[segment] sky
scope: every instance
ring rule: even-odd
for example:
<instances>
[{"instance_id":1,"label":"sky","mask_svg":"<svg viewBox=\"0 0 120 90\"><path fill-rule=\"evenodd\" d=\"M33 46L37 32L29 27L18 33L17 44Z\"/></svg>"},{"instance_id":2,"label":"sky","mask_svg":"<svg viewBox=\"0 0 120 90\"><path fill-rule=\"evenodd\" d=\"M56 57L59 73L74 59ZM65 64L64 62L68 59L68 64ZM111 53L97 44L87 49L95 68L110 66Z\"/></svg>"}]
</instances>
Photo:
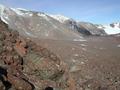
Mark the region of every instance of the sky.
<instances>
[{"instance_id":1,"label":"sky","mask_svg":"<svg viewBox=\"0 0 120 90\"><path fill-rule=\"evenodd\" d=\"M90 22L98 24L106 24L114 22L120 22L120 0L0 0L0 4L2 4L9 7L18 8L22 8L30 10L38 11L47 13L52 14L58 14L66 16L74 19L78 21L83 21Z\"/></svg>"}]
</instances>

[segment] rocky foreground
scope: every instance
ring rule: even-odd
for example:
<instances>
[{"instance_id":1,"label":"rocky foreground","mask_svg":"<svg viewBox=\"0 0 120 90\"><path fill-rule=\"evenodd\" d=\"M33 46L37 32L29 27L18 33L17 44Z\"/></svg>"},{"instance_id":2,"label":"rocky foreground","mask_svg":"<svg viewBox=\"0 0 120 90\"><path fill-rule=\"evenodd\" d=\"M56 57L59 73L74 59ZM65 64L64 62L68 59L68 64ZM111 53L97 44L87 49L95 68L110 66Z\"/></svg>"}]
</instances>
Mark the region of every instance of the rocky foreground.
<instances>
[{"instance_id":1,"label":"rocky foreground","mask_svg":"<svg viewBox=\"0 0 120 90\"><path fill-rule=\"evenodd\" d=\"M76 90L75 83L70 74L66 64L62 61L54 54L45 48L42 47L37 45L30 40L25 38L21 37L17 31L15 31L8 29L8 26L1 21L0 22L0 90Z\"/></svg>"}]
</instances>

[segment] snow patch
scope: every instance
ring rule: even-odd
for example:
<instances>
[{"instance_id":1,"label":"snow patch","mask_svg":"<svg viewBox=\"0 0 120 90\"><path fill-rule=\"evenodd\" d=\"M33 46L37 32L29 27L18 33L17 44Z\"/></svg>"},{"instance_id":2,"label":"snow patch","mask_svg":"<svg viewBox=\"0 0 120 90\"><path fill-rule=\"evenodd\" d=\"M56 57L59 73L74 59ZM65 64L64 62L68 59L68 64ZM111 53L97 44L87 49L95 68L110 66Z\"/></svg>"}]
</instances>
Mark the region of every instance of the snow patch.
<instances>
[{"instance_id":1,"label":"snow patch","mask_svg":"<svg viewBox=\"0 0 120 90\"><path fill-rule=\"evenodd\" d=\"M11 8L11 10L12 10L17 14L23 16L25 14L23 12L17 9Z\"/></svg>"},{"instance_id":2,"label":"snow patch","mask_svg":"<svg viewBox=\"0 0 120 90\"><path fill-rule=\"evenodd\" d=\"M120 23L118 22L119 23L114 23L106 25L97 25L97 28L105 30L105 32L109 35L113 34L117 34L120 33ZM112 24L113 26L114 27L111 26Z\"/></svg>"},{"instance_id":3,"label":"snow patch","mask_svg":"<svg viewBox=\"0 0 120 90\"><path fill-rule=\"evenodd\" d=\"M86 63L84 62L80 62L82 65Z\"/></svg>"},{"instance_id":4,"label":"snow patch","mask_svg":"<svg viewBox=\"0 0 120 90\"><path fill-rule=\"evenodd\" d=\"M88 45L82 44L80 44L81 46L86 47Z\"/></svg>"},{"instance_id":5,"label":"snow patch","mask_svg":"<svg viewBox=\"0 0 120 90\"><path fill-rule=\"evenodd\" d=\"M26 31L25 32L28 36L35 37L36 37L36 36Z\"/></svg>"},{"instance_id":6,"label":"snow patch","mask_svg":"<svg viewBox=\"0 0 120 90\"><path fill-rule=\"evenodd\" d=\"M22 16L26 16L26 15L31 17L32 15L33 17L33 13L29 12L30 11L24 12L22 10L18 9L11 8L11 10L12 10L18 15ZM25 11L25 10L24 9L24 11Z\"/></svg>"},{"instance_id":7,"label":"snow patch","mask_svg":"<svg viewBox=\"0 0 120 90\"><path fill-rule=\"evenodd\" d=\"M21 8L17 8L18 10L29 11L29 10Z\"/></svg>"},{"instance_id":8,"label":"snow patch","mask_svg":"<svg viewBox=\"0 0 120 90\"><path fill-rule=\"evenodd\" d=\"M76 57L80 56L78 54L74 54L75 58Z\"/></svg>"},{"instance_id":9,"label":"snow patch","mask_svg":"<svg viewBox=\"0 0 120 90\"><path fill-rule=\"evenodd\" d=\"M33 16L32 12L31 14L30 12L29 16Z\"/></svg>"},{"instance_id":10,"label":"snow patch","mask_svg":"<svg viewBox=\"0 0 120 90\"><path fill-rule=\"evenodd\" d=\"M110 25L106 25L105 24L104 29L107 34L116 34L120 33L120 28L116 27L111 27Z\"/></svg>"},{"instance_id":11,"label":"snow patch","mask_svg":"<svg viewBox=\"0 0 120 90\"><path fill-rule=\"evenodd\" d=\"M103 50L106 49L102 47L98 49Z\"/></svg>"},{"instance_id":12,"label":"snow patch","mask_svg":"<svg viewBox=\"0 0 120 90\"><path fill-rule=\"evenodd\" d=\"M118 22L114 23L113 24L115 28L120 28L120 23Z\"/></svg>"},{"instance_id":13,"label":"snow patch","mask_svg":"<svg viewBox=\"0 0 120 90\"><path fill-rule=\"evenodd\" d=\"M82 39L73 39L73 41L83 41L83 42L88 40Z\"/></svg>"},{"instance_id":14,"label":"snow patch","mask_svg":"<svg viewBox=\"0 0 120 90\"><path fill-rule=\"evenodd\" d=\"M47 33L44 35L47 37L50 35Z\"/></svg>"},{"instance_id":15,"label":"snow patch","mask_svg":"<svg viewBox=\"0 0 120 90\"><path fill-rule=\"evenodd\" d=\"M75 72L80 70L80 67L76 66L72 66L70 70L70 72Z\"/></svg>"},{"instance_id":16,"label":"snow patch","mask_svg":"<svg viewBox=\"0 0 120 90\"><path fill-rule=\"evenodd\" d=\"M71 19L62 15L48 15L60 22L63 23L67 20Z\"/></svg>"},{"instance_id":17,"label":"snow patch","mask_svg":"<svg viewBox=\"0 0 120 90\"><path fill-rule=\"evenodd\" d=\"M74 59L72 59L73 63L75 63L77 61Z\"/></svg>"},{"instance_id":18,"label":"snow patch","mask_svg":"<svg viewBox=\"0 0 120 90\"><path fill-rule=\"evenodd\" d=\"M72 48L72 50L75 50L75 48Z\"/></svg>"},{"instance_id":19,"label":"snow patch","mask_svg":"<svg viewBox=\"0 0 120 90\"><path fill-rule=\"evenodd\" d=\"M120 44L116 46L118 47L119 48L120 48Z\"/></svg>"},{"instance_id":20,"label":"snow patch","mask_svg":"<svg viewBox=\"0 0 120 90\"><path fill-rule=\"evenodd\" d=\"M83 51L87 51L87 49L86 48L82 48Z\"/></svg>"},{"instance_id":21,"label":"snow patch","mask_svg":"<svg viewBox=\"0 0 120 90\"><path fill-rule=\"evenodd\" d=\"M38 13L37 15L41 17L42 17L48 21L49 21L49 20L48 16L42 13Z\"/></svg>"},{"instance_id":22,"label":"snow patch","mask_svg":"<svg viewBox=\"0 0 120 90\"><path fill-rule=\"evenodd\" d=\"M7 24L8 24L8 20L7 22L8 17L4 15L4 10L7 8L5 6L1 5L0 6L0 17L3 22Z\"/></svg>"}]
</instances>

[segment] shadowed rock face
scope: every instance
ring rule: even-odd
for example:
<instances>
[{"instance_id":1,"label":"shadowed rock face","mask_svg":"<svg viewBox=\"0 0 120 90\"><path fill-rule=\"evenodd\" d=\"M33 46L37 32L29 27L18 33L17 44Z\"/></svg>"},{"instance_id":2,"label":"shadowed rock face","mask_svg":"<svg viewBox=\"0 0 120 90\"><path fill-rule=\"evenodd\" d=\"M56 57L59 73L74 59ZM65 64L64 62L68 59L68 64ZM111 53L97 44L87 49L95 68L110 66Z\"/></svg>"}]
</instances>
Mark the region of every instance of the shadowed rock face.
<instances>
[{"instance_id":1,"label":"shadowed rock face","mask_svg":"<svg viewBox=\"0 0 120 90\"><path fill-rule=\"evenodd\" d=\"M42 47L37 45L30 40L20 36L18 32L10 30L6 24L4 24L0 19L0 90L55 90L76 90L75 87L75 83L70 74L65 63L62 61L54 54L45 48Z\"/></svg>"},{"instance_id":2,"label":"shadowed rock face","mask_svg":"<svg viewBox=\"0 0 120 90\"><path fill-rule=\"evenodd\" d=\"M104 30L105 29L100 29L94 24L87 22L76 22L75 20L69 19L71 20L67 20L63 23L72 30L74 31L78 31L80 34L87 35L97 35L102 36L103 35L107 35Z\"/></svg>"},{"instance_id":3,"label":"shadowed rock face","mask_svg":"<svg viewBox=\"0 0 120 90\"><path fill-rule=\"evenodd\" d=\"M80 34L87 35L92 35L92 33L84 27L80 26L79 26L77 22L73 20L67 20L63 23L72 30L75 31L79 32Z\"/></svg>"},{"instance_id":4,"label":"shadowed rock face","mask_svg":"<svg viewBox=\"0 0 120 90\"><path fill-rule=\"evenodd\" d=\"M81 30L86 30L90 32L92 36L93 35L99 35L99 36L103 35L107 35L105 31L103 30L105 29L100 29L95 25L91 23L85 22L79 22L78 25L79 26Z\"/></svg>"}]
</instances>

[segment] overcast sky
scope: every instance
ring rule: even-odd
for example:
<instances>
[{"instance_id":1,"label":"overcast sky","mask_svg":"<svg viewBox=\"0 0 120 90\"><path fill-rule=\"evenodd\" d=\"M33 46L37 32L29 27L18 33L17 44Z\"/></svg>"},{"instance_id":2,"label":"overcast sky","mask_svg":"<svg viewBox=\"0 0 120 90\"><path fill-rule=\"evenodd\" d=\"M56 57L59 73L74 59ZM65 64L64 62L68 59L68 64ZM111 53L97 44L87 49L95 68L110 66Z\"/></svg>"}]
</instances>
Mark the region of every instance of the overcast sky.
<instances>
[{"instance_id":1,"label":"overcast sky","mask_svg":"<svg viewBox=\"0 0 120 90\"><path fill-rule=\"evenodd\" d=\"M120 0L0 0L0 4L6 5L6 6L10 7L19 8L23 8L31 10L39 11L51 14L61 14L65 16L70 17L76 20L81 21L88 21L94 23L101 23L99 24L105 23L103 24L107 23L116 22L120 22Z\"/></svg>"}]
</instances>

